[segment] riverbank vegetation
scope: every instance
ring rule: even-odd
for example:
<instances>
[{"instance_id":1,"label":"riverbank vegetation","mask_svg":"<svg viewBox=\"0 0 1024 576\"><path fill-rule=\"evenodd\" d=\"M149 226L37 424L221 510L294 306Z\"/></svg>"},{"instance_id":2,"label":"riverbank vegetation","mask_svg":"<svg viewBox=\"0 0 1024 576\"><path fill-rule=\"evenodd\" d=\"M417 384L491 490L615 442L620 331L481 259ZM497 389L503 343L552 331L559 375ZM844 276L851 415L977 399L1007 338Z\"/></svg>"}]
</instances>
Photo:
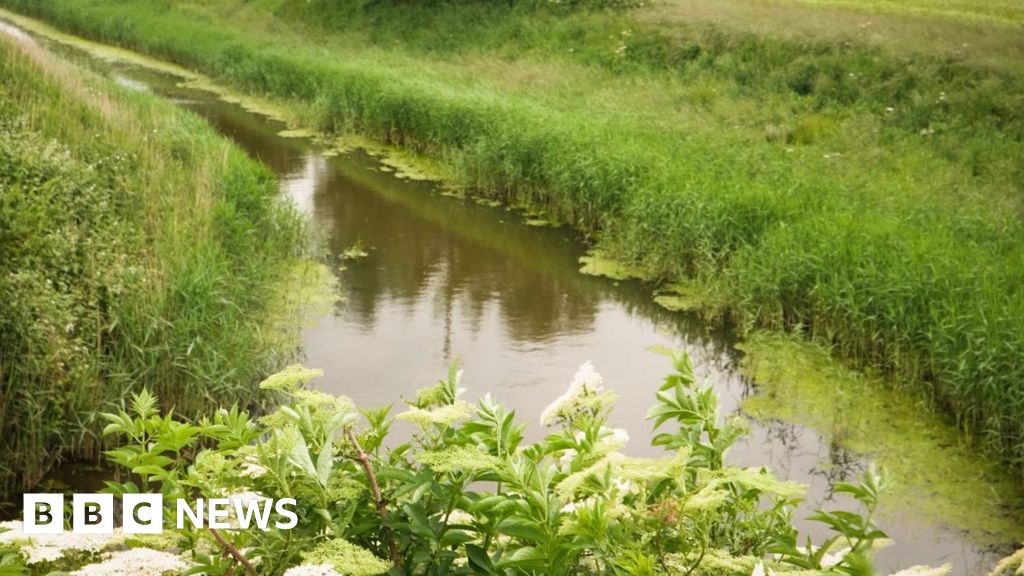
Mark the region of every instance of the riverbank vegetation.
<instances>
[{"instance_id":1,"label":"riverbank vegetation","mask_svg":"<svg viewBox=\"0 0 1024 576\"><path fill-rule=\"evenodd\" d=\"M725 454L744 431L741 419L721 421L714 392L697 381L687 356L678 353L648 415L658 433L652 443L665 449L664 457L636 458L622 454L630 435L607 424L614 397L590 362L580 368L566 391L544 411L540 422L551 432L543 440L527 445L516 415L487 396L475 405L461 399L461 371L454 364L445 379L418 392L396 416L386 409L360 411L349 399L311 390L305 384L320 373L294 365L260 384L279 398L279 407L259 420L232 407L190 424L161 414L152 395L142 391L116 413L104 414L106 433L121 444L109 454L125 476L107 485L116 495L159 487L164 496L166 519L176 518L176 499L231 498L231 528L196 527L188 522L159 536L90 535L68 538L25 535L16 521L0 534L0 548L7 575L44 575L55 569L81 575L163 573L360 576L381 574L552 575L586 574L629 575L872 574L872 554L886 538L871 519L886 478L871 470L860 483L835 486L861 505L864 513L819 511L811 518L827 526L832 535L812 546L792 525L793 510L805 487L776 479L770 470L726 465ZM269 527L287 519L271 514L272 501L294 497L298 521L292 529L255 530L254 517L270 515ZM904 576L943 576L950 569L917 567L899 573ZM396 443L391 427L414 429L408 442ZM1010 558L1000 570L1011 570L1017 561Z\"/></svg>"},{"instance_id":2,"label":"riverbank vegetation","mask_svg":"<svg viewBox=\"0 0 1024 576\"><path fill-rule=\"evenodd\" d=\"M568 3L286 1L214 2L4 0L2 4L70 31L143 51L201 71L227 86L287 102L292 122L327 134L362 133L442 158L461 184L512 202L532 204L598 238L604 253L642 269L648 278L697 280L726 302L737 323L799 332L829 346L855 365L876 367L904 381L923 383L934 405L947 411L970 437L1012 462L1024 462L1024 230L1022 219L1024 88L1019 66L1021 16L1012 7L966 2L829 2L825 13L806 3L692 2L676 0L611 9ZM828 24L805 35L795 14Z\"/></svg>"},{"instance_id":3,"label":"riverbank vegetation","mask_svg":"<svg viewBox=\"0 0 1024 576\"><path fill-rule=\"evenodd\" d=\"M291 207L278 202L273 174L212 131L202 120L148 94L133 92L53 57L30 40L0 35L0 455L0 493L31 486L65 456L97 458L103 443L95 411L108 410L145 383L179 414L195 415L220 403L250 404L258 399L257 381L283 364L293 351L298 321L287 314L286 282L294 276L299 256L308 250L304 223Z\"/></svg>"}]
</instances>

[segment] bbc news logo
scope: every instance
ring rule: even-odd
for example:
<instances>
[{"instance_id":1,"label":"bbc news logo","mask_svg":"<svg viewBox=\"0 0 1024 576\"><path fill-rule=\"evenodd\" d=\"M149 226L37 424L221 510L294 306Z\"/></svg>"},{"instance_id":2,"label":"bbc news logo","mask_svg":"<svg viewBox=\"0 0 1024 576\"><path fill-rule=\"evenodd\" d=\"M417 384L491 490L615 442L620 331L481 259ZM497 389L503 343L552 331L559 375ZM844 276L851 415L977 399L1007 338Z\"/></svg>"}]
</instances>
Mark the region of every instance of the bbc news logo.
<instances>
[{"instance_id":1,"label":"bbc news logo","mask_svg":"<svg viewBox=\"0 0 1024 576\"><path fill-rule=\"evenodd\" d=\"M230 529L234 528L268 530L272 528L283 530L294 528L298 522L295 499L289 498L275 500L259 497L229 497L225 498L197 499L193 504L178 498L175 504L176 515L175 526L180 530L189 525L195 528ZM114 534L116 510L113 494L95 494L73 494L71 510L71 532L85 534ZM122 498L121 529L124 534L158 534L164 531L164 503L162 494L124 494ZM23 498L23 530L25 534L61 534L65 532L65 498L63 494L25 494Z\"/></svg>"}]
</instances>

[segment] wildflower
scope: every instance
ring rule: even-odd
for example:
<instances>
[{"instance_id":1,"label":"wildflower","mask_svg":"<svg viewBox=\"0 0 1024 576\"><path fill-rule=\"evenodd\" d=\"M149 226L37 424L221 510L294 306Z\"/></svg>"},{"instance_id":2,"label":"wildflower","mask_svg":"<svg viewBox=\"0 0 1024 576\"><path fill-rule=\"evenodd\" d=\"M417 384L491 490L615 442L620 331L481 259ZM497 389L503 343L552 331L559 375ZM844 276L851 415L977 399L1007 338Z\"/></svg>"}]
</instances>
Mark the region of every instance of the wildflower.
<instances>
[{"instance_id":1,"label":"wildflower","mask_svg":"<svg viewBox=\"0 0 1024 576\"><path fill-rule=\"evenodd\" d=\"M302 564L290 568L284 572L284 576L341 576L330 564Z\"/></svg>"},{"instance_id":2,"label":"wildflower","mask_svg":"<svg viewBox=\"0 0 1024 576\"><path fill-rule=\"evenodd\" d=\"M259 478L267 474L268 469L252 459L246 459L241 466L240 475L247 478L254 479Z\"/></svg>"},{"instance_id":3,"label":"wildflower","mask_svg":"<svg viewBox=\"0 0 1024 576\"><path fill-rule=\"evenodd\" d=\"M570 418L581 408L585 397L599 395L603 390L603 378L595 370L592 363L588 361L581 366L576 373L567 391L553 401L542 413L540 420L541 426L551 426L555 424L561 419Z\"/></svg>"},{"instance_id":4,"label":"wildflower","mask_svg":"<svg viewBox=\"0 0 1024 576\"><path fill-rule=\"evenodd\" d=\"M763 561L759 561L754 567L753 572L752 570L751 576L765 576L766 573Z\"/></svg>"},{"instance_id":5,"label":"wildflower","mask_svg":"<svg viewBox=\"0 0 1024 576\"><path fill-rule=\"evenodd\" d=\"M612 429L611 440L623 446L627 445L629 441L630 437L628 433L625 429L620 428Z\"/></svg>"},{"instance_id":6,"label":"wildflower","mask_svg":"<svg viewBox=\"0 0 1024 576\"><path fill-rule=\"evenodd\" d=\"M829 569L840 564L847 554L851 552L851 548L845 547L834 553L826 553L821 560L821 567L824 569Z\"/></svg>"},{"instance_id":7,"label":"wildflower","mask_svg":"<svg viewBox=\"0 0 1024 576\"><path fill-rule=\"evenodd\" d=\"M716 510L726 503L729 497L729 493L714 486L706 486L698 492L688 498L684 504L684 509L688 511L699 512L708 512Z\"/></svg>"},{"instance_id":8,"label":"wildflower","mask_svg":"<svg viewBox=\"0 0 1024 576\"><path fill-rule=\"evenodd\" d=\"M390 567L389 563L379 558L369 551L343 539L336 538L322 542L303 555L304 559L315 565L326 565L331 568L337 573L349 576L373 576L387 572ZM305 576L334 576L326 573L310 573Z\"/></svg>"},{"instance_id":9,"label":"wildflower","mask_svg":"<svg viewBox=\"0 0 1024 576\"><path fill-rule=\"evenodd\" d=\"M292 392L296 390L302 385L316 377L322 376L323 370L310 369L298 364L287 366L284 370L283 370L268 377L259 384L261 389L266 390L288 392Z\"/></svg>"},{"instance_id":10,"label":"wildflower","mask_svg":"<svg viewBox=\"0 0 1024 576\"><path fill-rule=\"evenodd\" d=\"M473 516L464 510L459 509L455 509L447 516L447 524L472 524L474 520Z\"/></svg>"},{"instance_id":11,"label":"wildflower","mask_svg":"<svg viewBox=\"0 0 1024 576\"><path fill-rule=\"evenodd\" d=\"M444 426L449 426L461 420L469 418L472 414L472 406L466 401L457 401L456 403L427 410L421 408L413 407L397 416L398 420L408 421L424 429L433 423Z\"/></svg>"},{"instance_id":12,"label":"wildflower","mask_svg":"<svg viewBox=\"0 0 1024 576\"><path fill-rule=\"evenodd\" d=\"M170 573L177 574L186 568L185 562L176 555L147 548L134 548L113 553L104 561L84 566L77 571L71 572L72 576L157 576Z\"/></svg>"},{"instance_id":13,"label":"wildflower","mask_svg":"<svg viewBox=\"0 0 1024 576\"><path fill-rule=\"evenodd\" d=\"M573 461L578 453L576 449L568 449L564 451L559 459L560 464L567 464Z\"/></svg>"},{"instance_id":14,"label":"wildflower","mask_svg":"<svg viewBox=\"0 0 1024 576\"><path fill-rule=\"evenodd\" d=\"M446 473L458 472L469 473L491 471L501 466L502 461L498 458L481 451L471 446L455 446L439 450L421 452L415 456L421 463L432 468L435 472Z\"/></svg>"},{"instance_id":15,"label":"wildflower","mask_svg":"<svg viewBox=\"0 0 1024 576\"><path fill-rule=\"evenodd\" d=\"M34 564L53 561L59 559L69 550L85 552L98 552L110 545L120 541L121 533L107 534L82 534L78 533L64 534L25 534L21 521L12 521L0 524L0 528L8 530L0 534L0 543L9 542L18 542L21 546L21 550L27 555L27 564Z\"/></svg>"}]
</instances>

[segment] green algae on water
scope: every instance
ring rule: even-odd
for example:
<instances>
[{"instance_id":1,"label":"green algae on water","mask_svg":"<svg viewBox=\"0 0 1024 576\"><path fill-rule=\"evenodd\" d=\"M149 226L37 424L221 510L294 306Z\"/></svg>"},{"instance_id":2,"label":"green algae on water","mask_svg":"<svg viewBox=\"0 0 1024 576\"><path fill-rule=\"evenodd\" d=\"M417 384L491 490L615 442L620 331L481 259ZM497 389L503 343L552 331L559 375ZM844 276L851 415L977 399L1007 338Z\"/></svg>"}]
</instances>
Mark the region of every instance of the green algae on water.
<instances>
[{"instance_id":1,"label":"green algae on water","mask_svg":"<svg viewBox=\"0 0 1024 576\"><path fill-rule=\"evenodd\" d=\"M278 135L284 138L303 139L313 138L317 134L309 129L295 128L293 129L287 129L279 132Z\"/></svg>"},{"instance_id":2,"label":"green algae on water","mask_svg":"<svg viewBox=\"0 0 1024 576\"><path fill-rule=\"evenodd\" d=\"M383 165L394 172L395 177L403 179L419 181L452 181L453 177L447 166L441 161L399 146L391 145L360 135L348 133L333 138L328 154L333 155L350 152L359 148L378 159Z\"/></svg>"},{"instance_id":3,"label":"green algae on water","mask_svg":"<svg viewBox=\"0 0 1024 576\"><path fill-rule=\"evenodd\" d=\"M654 302L670 311L699 312L719 312L727 308L727 302L722 296L718 294L707 284L696 281L679 281L660 287L654 294Z\"/></svg>"},{"instance_id":4,"label":"green algae on water","mask_svg":"<svg viewBox=\"0 0 1024 576\"><path fill-rule=\"evenodd\" d=\"M646 274L639 268L612 258L603 251L595 248L591 250L584 256L580 257L579 262L583 265L580 270L581 273L594 276L602 276L616 280L638 279L642 280L647 279Z\"/></svg>"},{"instance_id":5,"label":"green algae on water","mask_svg":"<svg viewBox=\"0 0 1024 576\"><path fill-rule=\"evenodd\" d=\"M532 227L559 227L558 223L542 218L529 218L525 220L525 224Z\"/></svg>"},{"instance_id":6,"label":"green algae on water","mask_svg":"<svg viewBox=\"0 0 1024 576\"><path fill-rule=\"evenodd\" d=\"M980 545L1004 544L1024 538L1024 495L1010 470L999 465L996 459L965 444L955 427L936 414L922 394L897 388L882 378L847 370L824 349L791 336L757 333L738 346L745 354L741 369L758 384L759 393L747 399L742 407L758 419L776 419L811 427L838 445L871 458L890 472L894 484L883 498L886 510L913 515L967 532L969 539Z\"/></svg>"}]
</instances>

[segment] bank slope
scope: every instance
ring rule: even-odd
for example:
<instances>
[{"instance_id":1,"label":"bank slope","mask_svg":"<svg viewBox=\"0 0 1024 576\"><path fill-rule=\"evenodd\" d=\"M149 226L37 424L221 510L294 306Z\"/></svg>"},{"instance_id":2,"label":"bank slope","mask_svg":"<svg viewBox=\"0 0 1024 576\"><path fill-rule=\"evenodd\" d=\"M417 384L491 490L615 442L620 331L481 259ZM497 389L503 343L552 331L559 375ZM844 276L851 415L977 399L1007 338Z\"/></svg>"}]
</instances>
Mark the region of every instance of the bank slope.
<instances>
[{"instance_id":1,"label":"bank slope","mask_svg":"<svg viewBox=\"0 0 1024 576\"><path fill-rule=\"evenodd\" d=\"M101 444L95 410L110 410L144 385L158 391L178 413L196 415L221 404L250 404L259 398L255 383L294 351L297 319L267 312L282 306L284 286L306 248L305 225L294 209L279 202L272 173L213 132L202 120L144 93L135 93L53 57L28 38L0 33L0 455L0 491L31 486L64 457L96 456Z\"/></svg>"}]
</instances>

